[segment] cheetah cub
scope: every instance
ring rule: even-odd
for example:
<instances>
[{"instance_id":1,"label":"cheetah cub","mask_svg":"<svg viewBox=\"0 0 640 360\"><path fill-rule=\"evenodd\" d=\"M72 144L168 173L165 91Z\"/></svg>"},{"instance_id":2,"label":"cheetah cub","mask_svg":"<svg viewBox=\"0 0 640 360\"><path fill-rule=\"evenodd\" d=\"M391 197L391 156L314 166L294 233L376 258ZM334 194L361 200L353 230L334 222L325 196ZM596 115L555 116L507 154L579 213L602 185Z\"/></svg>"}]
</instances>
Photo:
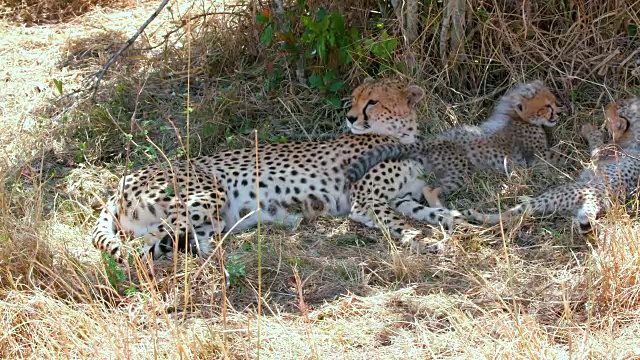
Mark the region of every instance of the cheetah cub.
<instances>
[{"instance_id":1,"label":"cheetah cub","mask_svg":"<svg viewBox=\"0 0 640 360\"><path fill-rule=\"evenodd\" d=\"M562 110L555 97L542 81L538 80L518 85L501 98L491 116L479 126L461 126L444 132L435 138L408 144L385 144L368 151L351 164L347 171L347 178L351 181L357 181L375 165L386 160L413 159L418 161L426 172L434 174L436 180L424 188L423 194L430 206L443 207L440 196L463 188L475 169L487 169L507 171L512 166L531 166L538 162L549 162L555 165L563 163L561 156L550 150L544 127L554 127L557 123Z\"/></svg>"},{"instance_id":2,"label":"cheetah cub","mask_svg":"<svg viewBox=\"0 0 640 360\"><path fill-rule=\"evenodd\" d=\"M556 213L571 214L580 234L590 232L595 220L609 208L612 200L623 201L637 191L640 174L640 97L625 99L609 104L606 109L606 127L612 139L612 144L605 148L602 133L590 124L582 125L581 134L588 142L593 165L582 170L578 178L575 182L555 187L534 198L525 199L525 202L502 213L502 220L506 220L526 214L531 215L542 215ZM468 219L494 225L500 221L500 214L482 214L474 210L468 210L464 212Z\"/></svg>"}]
</instances>

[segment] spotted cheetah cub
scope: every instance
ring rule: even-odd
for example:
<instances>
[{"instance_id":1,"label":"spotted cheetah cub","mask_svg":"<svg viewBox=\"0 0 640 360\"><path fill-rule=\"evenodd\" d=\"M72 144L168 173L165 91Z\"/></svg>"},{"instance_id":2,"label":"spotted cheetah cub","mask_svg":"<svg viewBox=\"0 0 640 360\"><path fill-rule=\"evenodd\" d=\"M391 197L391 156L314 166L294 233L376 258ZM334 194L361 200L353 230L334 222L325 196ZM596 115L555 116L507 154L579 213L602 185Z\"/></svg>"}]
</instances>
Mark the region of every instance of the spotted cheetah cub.
<instances>
[{"instance_id":1,"label":"spotted cheetah cub","mask_svg":"<svg viewBox=\"0 0 640 360\"><path fill-rule=\"evenodd\" d=\"M421 247L422 240L430 235L429 229L422 230L410 227L405 216L434 224L449 223L448 210L425 207L416 201L425 183L415 182L419 175L412 160L382 162L360 181L353 183L346 182L345 170L348 165L367 150L386 143L410 143L416 140L418 124L415 106L425 96L422 88L390 79L364 82L353 91L353 105L347 116L347 124L352 133L331 140L257 145L257 150L253 147L223 151L213 155L147 166L124 177L119 182L116 194L108 200L95 225L92 238L95 248L113 255L121 262L126 257L122 242L140 236L146 244L142 256L155 258L172 253L176 249L196 255L208 255L212 241L218 234L247 229L260 222L292 225L304 218L311 220L318 215L347 216L370 227L385 227L404 244ZM302 208L301 214L292 210Z\"/></svg>"},{"instance_id":2,"label":"spotted cheetah cub","mask_svg":"<svg viewBox=\"0 0 640 360\"><path fill-rule=\"evenodd\" d=\"M446 131L435 138L408 144L384 144L366 152L350 165L347 171L347 178L351 181L357 181L375 165L386 160L413 159L418 161L426 172L434 174L435 181L423 189L424 196L430 206L443 207L440 199L441 195L451 193L464 187L475 169L507 170L513 166L530 166L541 161L559 165L562 157L550 150L544 127L554 127L557 123L562 110L555 97L542 81L537 80L518 85L501 98L491 116L479 126L462 126Z\"/></svg>"},{"instance_id":3,"label":"spotted cheetah cub","mask_svg":"<svg viewBox=\"0 0 640 360\"><path fill-rule=\"evenodd\" d=\"M640 174L640 98L636 97L621 100L608 105L606 111L606 127L612 139L612 144L605 146L602 133L590 124L582 125L581 135L587 140L592 157L592 166L582 170L578 178L575 182L555 187L534 198L529 198L523 203L502 213L502 220L506 220L526 214L531 215L542 215L556 213L571 214L579 232L584 233L591 231L595 220L609 209L612 201L617 199L622 202L637 191ZM474 210L468 210L464 213L469 219L488 224L497 224L500 220L500 214L482 214Z\"/></svg>"}]
</instances>

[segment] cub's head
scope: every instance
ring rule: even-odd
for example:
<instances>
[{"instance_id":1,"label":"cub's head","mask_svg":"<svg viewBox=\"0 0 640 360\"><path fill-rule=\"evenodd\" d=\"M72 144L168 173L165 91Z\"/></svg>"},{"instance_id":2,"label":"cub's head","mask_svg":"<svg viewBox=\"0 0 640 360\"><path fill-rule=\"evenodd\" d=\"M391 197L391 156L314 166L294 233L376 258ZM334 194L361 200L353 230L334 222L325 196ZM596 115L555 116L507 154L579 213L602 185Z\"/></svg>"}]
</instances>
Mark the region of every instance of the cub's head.
<instances>
[{"instance_id":1,"label":"cub's head","mask_svg":"<svg viewBox=\"0 0 640 360\"><path fill-rule=\"evenodd\" d=\"M619 144L624 148L631 146L635 148L640 146L640 97L631 97L610 103L606 108L606 126L608 131L611 136L614 143Z\"/></svg>"},{"instance_id":2,"label":"cub's head","mask_svg":"<svg viewBox=\"0 0 640 360\"><path fill-rule=\"evenodd\" d=\"M424 97L424 91L420 86L403 84L399 81L390 79L382 79L378 80L369 80L360 85L352 92L351 107L347 114L347 125L353 134L377 134L395 137L404 143L414 142L417 134L417 115L415 106Z\"/></svg>"},{"instance_id":3,"label":"cub's head","mask_svg":"<svg viewBox=\"0 0 640 360\"><path fill-rule=\"evenodd\" d=\"M559 116L563 113L563 109L558 103L555 97L542 81L536 80L518 85L505 95L503 97L498 107L502 107L503 112L510 114L511 118L538 126L554 127L557 123Z\"/></svg>"}]
</instances>

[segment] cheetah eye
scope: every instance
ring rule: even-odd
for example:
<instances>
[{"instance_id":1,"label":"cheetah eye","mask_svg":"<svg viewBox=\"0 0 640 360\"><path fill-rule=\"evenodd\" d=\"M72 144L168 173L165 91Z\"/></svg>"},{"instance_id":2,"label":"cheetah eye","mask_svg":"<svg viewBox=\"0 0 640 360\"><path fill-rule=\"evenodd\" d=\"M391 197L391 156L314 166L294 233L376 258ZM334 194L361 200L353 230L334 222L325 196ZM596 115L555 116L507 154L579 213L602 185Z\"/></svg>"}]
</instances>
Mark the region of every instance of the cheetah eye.
<instances>
[{"instance_id":1,"label":"cheetah eye","mask_svg":"<svg viewBox=\"0 0 640 360\"><path fill-rule=\"evenodd\" d=\"M379 102L376 100L370 100L368 101L366 106L372 106L377 104Z\"/></svg>"}]
</instances>

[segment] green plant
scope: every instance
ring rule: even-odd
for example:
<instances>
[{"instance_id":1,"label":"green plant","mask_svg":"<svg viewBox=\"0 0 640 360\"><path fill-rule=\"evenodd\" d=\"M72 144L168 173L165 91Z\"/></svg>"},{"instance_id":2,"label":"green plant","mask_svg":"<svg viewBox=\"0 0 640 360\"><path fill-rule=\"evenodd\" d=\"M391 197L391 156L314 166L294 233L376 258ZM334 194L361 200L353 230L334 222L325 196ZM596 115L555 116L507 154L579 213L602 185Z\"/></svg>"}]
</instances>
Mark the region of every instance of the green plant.
<instances>
[{"instance_id":1,"label":"green plant","mask_svg":"<svg viewBox=\"0 0 640 360\"><path fill-rule=\"evenodd\" d=\"M118 265L118 264L112 255L105 253L101 253L101 255L103 262L108 281L113 288L117 290L120 284L121 284L127 279L123 271Z\"/></svg>"},{"instance_id":2,"label":"green plant","mask_svg":"<svg viewBox=\"0 0 640 360\"><path fill-rule=\"evenodd\" d=\"M329 13L326 8L319 8L312 17L304 0L299 0L295 8L286 12L282 26L278 28L268 12L257 15L256 21L265 24L261 37L260 44L268 48L275 40L279 40L279 52L275 60L267 65L267 72L269 76L269 88L275 88L282 79L282 72L277 64L282 58L297 67L299 62L309 66L310 75L309 80L310 87L323 93L328 103L337 108L341 106L340 98L345 83L338 77L338 71L345 65L349 65L353 60L351 53L355 52L359 38L357 30L353 28L346 28L344 18L339 12L335 11Z\"/></svg>"},{"instance_id":3,"label":"green plant","mask_svg":"<svg viewBox=\"0 0 640 360\"><path fill-rule=\"evenodd\" d=\"M62 81L55 78L53 80L54 85L60 94L61 95L63 95L63 85Z\"/></svg>"},{"instance_id":4,"label":"green plant","mask_svg":"<svg viewBox=\"0 0 640 360\"><path fill-rule=\"evenodd\" d=\"M76 162L79 164L83 163L86 161L87 151L87 146L86 142L82 142L77 144L76 157Z\"/></svg>"},{"instance_id":5,"label":"green plant","mask_svg":"<svg viewBox=\"0 0 640 360\"><path fill-rule=\"evenodd\" d=\"M313 75L309 77L309 84L311 88L321 91L325 94L325 99L333 106L337 108L341 107L341 100L339 95L344 86L344 81L335 80L337 76L334 70L327 70L322 76L318 75Z\"/></svg>"},{"instance_id":6,"label":"green plant","mask_svg":"<svg viewBox=\"0 0 640 360\"><path fill-rule=\"evenodd\" d=\"M240 257L237 255L230 255L226 262L226 269L229 275L230 286L233 286L239 284L241 280L246 276L246 269L245 264L240 261Z\"/></svg>"}]
</instances>

